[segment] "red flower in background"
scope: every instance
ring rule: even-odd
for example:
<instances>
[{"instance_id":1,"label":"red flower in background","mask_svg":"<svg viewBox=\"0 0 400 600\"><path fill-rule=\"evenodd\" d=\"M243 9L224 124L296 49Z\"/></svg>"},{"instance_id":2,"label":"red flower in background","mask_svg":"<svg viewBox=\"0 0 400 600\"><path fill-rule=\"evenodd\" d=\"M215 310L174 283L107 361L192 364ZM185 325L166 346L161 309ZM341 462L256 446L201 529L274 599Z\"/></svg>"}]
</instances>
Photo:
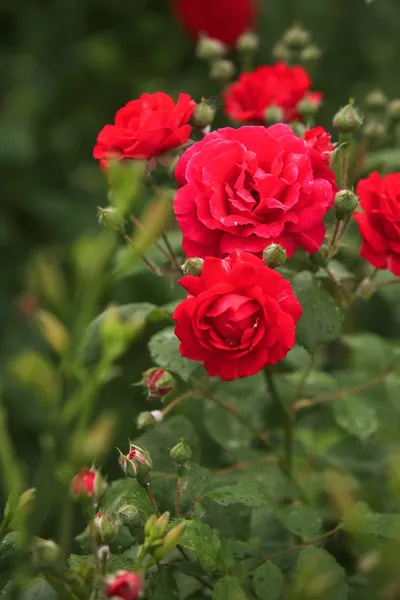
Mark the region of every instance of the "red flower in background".
<instances>
[{"instance_id":1,"label":"red flower in background","mask_svg":"<svg viewBox=\"0 0 400 600\"><path fill-rule=\"evenodd\" d=\"M314 150L319 153L328 166L330 163L331 154L335 149L335 148L331 140L331 136L322 126L318 126L305 132L304 138L306 143L308 147Z\"/></svg>"},{"instance_id":2,"label":"red flower in background","mask_svg":"<svg viewBox=\"0 0 400 600\"><path fill-rule=\"evenodd\" d=\"M355 191L359 197L361 206L365 212L356 212L353 217L357 222L363 241L362 247L360 252L361 256L374 266L380 269L387 269L396 275L400 275L400 173L394 173L383 177L374 171L368 178L360 180Z\"/></svg>"},{"instance_id":3,"label":"red flower in background","mask_svg":"<svg viewBox=\"0 0 400 600\"><path fill-rule=\"evenodd\" d=\"M141 575L136 573L121 570L112 575L107 578L105 591L107 598L119 598L123 600L136 600L139 596L143 584Z\"/></svg>"},{"instance_id":4,"label":"red flower in background","mask_svg":"<svg viewBox=\"0 0 400 600\"><path fill-rule=\"evenodd\" d=\"M247 122L265 124L264 113L269 106L278 106L283 110L285 121L290 121L298 117L296 106L307 94L311 86L311 81L305 69L299 66L292 67L280 62L273 65L259 67L251 72L240 75L239 79L228 87L224 95L225 109L229 117L240 122ZM321 99L322 95L314 91L311 96L316 101Z\"/></svg>"},{"instance_id":5,"label":"red flower in background","mask_svg":"<svg viewBox=\"0 0 400 600\"><path fill-rule=\"evenodd\" d=\"M284 357L295 343L295 325L302 312L301 306L294 295L290 283L275 271L266 267L262 261L251 254L238 250L224 260L206 257L200 277L189 275L178 281L190 294L175 310L173 316L176 322L175 334L180 340L180 351L183 356L193 360L202 361L209 375L228 380L254 375L267 364L275 364Z\"/></svg>"},{"instance_id":6,"label":"red flower in background","mask_svg":"<svg viewBox=\"0 0 400 600\"><path fill-rule=\"evenodd\" d=\"M239 36L251 27L255 13L254 0L174 0L174 9L179 19L185 28L196 39L201 32L210 37L221 41L228 45L233 45Z\"/></svg>"},{"instance_id":7,"label":"red flower in background","mask_svg":"<svg viewBox=\"0 0 400 600\"><path fill-rule=\"evenodd\" d=\"M187 141L191 131L191 127L188 123L196 104L194 100L187 94L180 94L176 104L170 96L162 92L157 92L153 94L142 94L139 99L130 101L116 113L114 124L105 126L99 134L93 153L94 158L99 159L102 167L107 167L107 161L114 158L141 159L148 159L159 155L164 152L178 147Z\"/></svg>"},{"instance_id":8,"label":"red flower in background","mask_svg":"<svg viewBox=\"0 0 400 600\"><path fill-rule=\"evenodd\" d=\"M178 182L182 187L175 193L174 210L183 235L183 250L188 257L200 257L213 256L222 258L237 248L251 252L260 256L265 247L272 243L278 243L286 249L288 257L300 246L310 253L317 252L323 241L326 229L323 220L328 209L332 207L336 189L334 173L329 169L319 153L309 148L304 140L295 135L288 125L278 124L268 128L259 126L244 126L238 129L226 128L212 132L185 151L177 165L175 173Z\"/></svg>"}]
</instances>

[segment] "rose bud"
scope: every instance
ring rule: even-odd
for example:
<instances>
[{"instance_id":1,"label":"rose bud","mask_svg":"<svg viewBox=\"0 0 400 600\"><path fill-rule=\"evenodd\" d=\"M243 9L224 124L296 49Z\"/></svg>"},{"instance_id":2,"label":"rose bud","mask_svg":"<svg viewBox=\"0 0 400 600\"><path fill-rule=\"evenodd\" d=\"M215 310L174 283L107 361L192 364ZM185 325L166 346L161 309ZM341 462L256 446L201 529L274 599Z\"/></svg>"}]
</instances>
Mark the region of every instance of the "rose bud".
<instances>
[{"instance_id":1,"label":"rose bud","mask_svg":"<svg viewBox=\"0 0 400 600\"><path fill-rule=\"evenodd\" d=\"M238 39L236 43L236 50L241 53L246 53L246 54L255 52L259 48L260 40L258 35L251 31L249 31L242 34Z\"/></svg>"},{"instance_id":2,"label":"rose bud","mask_svg":"<svg viewBox=\"0 0 400 600\"><path fill-rule=\"evenodd\" d=\"M187 259L181 268L183 275L188 275L199 276L201 275L204 262L204 259L195 257L193 258Z\"/></svg>"},{"instance_id":3,"label":"rose bud","mask_svg":"<svg viewBox=\"0 0 400 600\"><path fill-rule=\"evenodd\" d=\"M213 64L210 71L210 78L217 81L224 83L230 80L234 77L235 73L235 67L232 61L225 59L217 59Z\"/></svg>"},{"instance_id":4,"label":"rose bud","mask_svg":"<svg viewBox=\"0 0 400 600\"><path fill-rule=\"evenodd\" d=\"M192 122L194 126L203 129L211 125L214 119L216 110L211 106L207 102L205 98L202 98L201 103L197 104L194 110L192 117Z\"/></svg>"},{"instance_id":5,"label":"rose bud","mask_svg":"<svg viewBox=\"0 0 400 600\"><path fill-rule=\"evenodd\" d=\"M365 124L362 129L362 133L365 139L372 144L376 144L384 142L386 139L386 129L384 125L375 119L369 119Z\"/></svg>"},{"instance_id":6,"label":"rose bud","mask_svg":"<svg viewBox=\"0 0 400 600\"><path fill-rule=\"evenodd\" d=\"M138 526L141 522L141 519L139 511L137 507L129 504L125 504L119 508L117 514L116 518L119 525L125 526L129 528Z\"/></svg>"},{"instance_id":7,"label":"rose bud","mask_svg":"<svg viewBox=\"0 0 400 600\"><path fill-rule=\"evenodd\" d=\"M264 120L267 125L271 125L283 122L285 118L284 112L282 108L276 105L271 105L265 110L264 115Z\"/></svg>"},{"instance_id":8,"label":"rose bud","mask_svg":"<svg viewBox=\"0 0 400 600\"><path fill-rule=\"evenodd\" d=\"M182 439L182 440L171 449L170 453L170 457L173 462L178 466L182 466L186 464L192 457L192 451L188 444Z\"/></svg>"},{"instance_id":9,"label":"rose bud","mask_svg":"<svg viewBox=\"0 0 400 600\"><path fill-rule=\"evenodd\" d=\"M106 597L116 599L120 598L123 600L136 600L139 596L143 584L141 574L120 570L107 578L105 587Z\"/></svg>"},{"instance_id":10,"label":"rose bud","mask_svg":"<svg viewBox=\"0 0 400 600\"><path fill-rule=\"evenodd\" d=\"M168 532L164 538L160 547L156 549L153 555L156 560L158 561L167 556L177 545L182 537L185 529L186 523L182 522L175 526Z\"/></svg>"},{"instance_id":11,"label":"rose bud","mask_svg":"<svg viewBox=\"0 0 400 600\"><path fill-rule=\"evenodd\" d=\"M299 24L295 24L285 32L283 36L282 41L287 47L293 50L299 50L303 48L308 44L310 40L310 36L308 32Z\"/></svg>"},{"instance_id":12,"label":"rose bud","mask_svg":"<svg viewBox=\"0 0 400 600\"><path fill-rule=\"evenodd\" d=\"M107 229L114 230L118 230L122 229L124 224L124 220L121 216L120 211L114 207L108 207L104 208L102 207L98 207L98 221L101 226Z\"/></svg>"},{"instance_id":13,"label":"rose bud","mask_svg":"<svg viewBox=\"0 0 400 600\"><path fill-rule=\"evenodd\" d=\"M164 417L162 411L158 410L148 411L140 413L137 419L136 424L138 429L144 429L144 430L153 428L158 423L162 421Z\"/></svg>"},{"instance_id":14,"label":"rose bud","mask_svg":"<svg viewBox=\"0 0 400 600\"><path fill-rule=\"evenodd\" d=\"M335 199L335 204L336 216L338 220L342 220L353 213L358 206L358 198L352 191L348 190L341 190L336 194Z\"/></svg>"},{"instance_id":15,"label":"rose bud","mask_svg":"<svg viewBox=\"0 0 400 600\"><path fill-rule=\"evenodd\" d=\"M199 38L196 49L196 55L198 59L205 60L214 60L220 58L226 54L227 48L224 43L216 39L210 38L202 34Z\"/></svg>"},{"instance_id":16,"label":"rose bud","mask_svg":"<svg viewBox=\"0 0 400 600\"><path fill-rule=\"evenodd\" d=\"M278 244L273 243L264 249L263 254L263 258L264 264L268 267L273 269L283 265L287 259L287 255L286 251L283 247Z\"/></svg>"},{"instance_id":17,"label":"rose bud","mask_svg":"<svg viewBox=\"0 0 400 600\"><path fill-rule=\"evenodd\" d=\"M86 500L90 499L94 500L98 500L104 492L106 488L106 483L98 471L94 470L95 469L84 468L74 477L71 483L71 492L74 497L79 500Z\"/></svg>"},{"instance_id":18,"label":"rose bud","mask_svg":"<svg viewBox=\"0 0 400 600\"><path fill-rule=\"evenodd\" d=\"M381 90L377 89L369 93L365 98L365 104L366 108L372 112L379 112L383 111L386 107L388 102L386 97Z\"/></svg>"},{"instance_id":19,"label":"rose bud","mask_svg":"<svg viewBox=\"0 0 400 600\"><path fill-rule=\"evenodd\" d=\"M160 368L155 367L150 369L149 369L143 373L143 378L140 384L146 387L148 392L148 399L157 398L163 398L173 390L175 383L174 379L170 373Z\"/></svg>"},{"instance_id":20,"label":"rose bud","mask_svg":"<svg viewBox=\"0 0 400 600\"><path fill-rule=\"evenodd\" d=\"M306 119L315 116L315 115L320 107L321 101L319 97L315 98L311 95L306 95L297 105L297 110L300 115Z\"/></svg>"},{"instance_id":21,"label":"rose bud","mask_svg":"<svg viewBox=\"0 0 400 600\"><path fill-rule=\"evenodd\" d=\"M153 544L155 542L159 541L164 535L168 526L170 516L170 512L165 512L159 517L152 515L147 521L145 525L144 530L145 537L148 542Z\"/></svg>"},{"instance_id":22,"label":"rose bud","mask_svg":"<svg viewBox=\"0 0 400 600\"><path fill-rule=\"evenodd\" d=\"M390 101L387 108L387 114L390 119L394 121L399 121L400 119L400 99L395 99L391 101Z\"/></svg>"},{"instance_id":23,"label":"rose bud","mask_svg":"<svg viewBox=\"0 0 400 600\"><path fill-rule=\"evenodd\" d=\"M300 61L307 67L312 69L320 59L322 54L320 48L314 44L310 44L301 50L300 57Z\"/></svg>"},{"instance_id":24,"label":"rose bud","mask_svg":"<svg viewBox=\"0 0 400 600\"><path fill-rule=\"evenodd\" d=\"M119 462L125 474L129 477L140 480L148 475L152 468L152 461L150 453L146 450L131 443L129 451L127 455L125 455L120 452Z\"/></svg>"},{"instance_id":25,"label":"rose bud","mask_svg":"<svg viewBox=\"0 0 400 600\"><path fill-rule=\"evenodd\" d=\"M40 538L37 538L32 551L32 560L36 569L46 569L53 568L60 565L62 557L61 548L52 540L48 540Z\"/></svg>"},{"instance_id":26,"label":"rose bud","mask_svg":"<svg viewBox=\"0 0 400 600\"><path fill-rule=\"evenodd\" d=\"M116 523L107 515L103 514L102 512L98 512L95 516L94 521L94 525L97 533L98 539L101 543L106 543L106 544L115 538L118 532L118 527Z\"/></svg>"},{"instance_id":27,"label":"rose bud","mask_svg":"<svg viewBox=\"0 0 400 600\"><path fill-rule=\"evenodd\" d=\"M273 56L276 61L279 61L288 64L291 62L292 54L291 50L284 44L281 42L277 42L274 47L273 50Z\"/></svg>"},{"instance_id":28,"label":"rose bud","mask_svg":"<svg viewBox=\"0 0 400 600\"><path fill-rule=\"evenodd\" d=\"M337 129L343 133L350 133L355 131L361 126L363 122L363 118L361 114L358 109L354 106L354 102L351 100L348 104L340 109L336 114L333 119L333 127Z\"/></svg>"}]
</instances>

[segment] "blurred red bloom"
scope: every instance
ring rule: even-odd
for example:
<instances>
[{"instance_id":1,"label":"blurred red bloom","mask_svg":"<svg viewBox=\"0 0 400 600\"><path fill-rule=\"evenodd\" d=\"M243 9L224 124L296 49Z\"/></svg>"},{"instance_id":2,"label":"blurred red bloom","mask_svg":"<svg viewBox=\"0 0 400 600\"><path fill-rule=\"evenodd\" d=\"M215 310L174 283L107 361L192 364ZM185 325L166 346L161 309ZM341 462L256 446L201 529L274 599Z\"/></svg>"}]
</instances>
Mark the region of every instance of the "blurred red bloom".
<instances>
[{"instance_id":1,"label":"blurred red bloom","mask_svg":"<svg viewBox=\"0 0 400 600\"><path fill-rule=\"evenodd\" d=\"M233 45L239 36L251 27L255 14L255 5L253 0L174 0L173 7L179 19L187 31L195 38L202 32L211 38L217 39L228 45Z\"/></svg>"}]
</instances>

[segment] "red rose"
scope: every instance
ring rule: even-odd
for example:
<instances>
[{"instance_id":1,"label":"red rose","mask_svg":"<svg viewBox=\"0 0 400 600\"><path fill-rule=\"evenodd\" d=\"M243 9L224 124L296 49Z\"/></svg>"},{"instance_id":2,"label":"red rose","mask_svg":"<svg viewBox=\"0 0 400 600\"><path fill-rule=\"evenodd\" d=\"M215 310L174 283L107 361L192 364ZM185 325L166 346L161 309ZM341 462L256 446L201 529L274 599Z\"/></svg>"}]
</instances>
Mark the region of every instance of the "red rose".
<instances>
[{"instance_id":1,"label":"red rose","mask_svg":"<svg viewBox=\"0 0 400 600\"><path fill-rule=\"evenodd\" d=\"M120 598L124 600L136 600L140 593L142 586L142 579L140 575L136 573L125 571L120 571L109 577L106 583L106 594L108 598Z\"/></svg>"},{"instance_id":2,"label":"red rose","mask_svg":"<svg viewBox=\"0 0 400 600\"><path fill-rule=\"evenodd\" d=\"M305 132L304 138L306 143L308 147L318 152L322 157L326 164L330 164L331 153L336 149L332 143L331 136L322 126L318 126Z\"/></svg>"},{"instance_id":3,"label":"red rose","mask_svg":"<svg viewBox=\"0 0 400 600\"><path fill-rule=\"evenodd\" d=\"M311 85L310 79L306 71L300 66L291 67L283 63L279 62L274 65L268 66L262 66L251 72L240 75L238 81L230 85L224 94L225 110L229 117L237 121L263 124L266 109L271 106L277 106L283 109L285 122L298 118L296 106L303 99L309 90ZM314 101L321 100L322 94L315 92L311 96Z\"/></svg>"},{"instance_id":4,"label":"red rose","mask_svg":"<svg viewBox=\"0 0 400 600\"><path fill-rule=\"evenodd\" d=\"M96 472L88 468L84 468L74 477L71 483L71 490L73 495L76 496L84 495L90 497L95 497L95 488Z\"/></svg>"},{"instance_id":5,"label":"red rose","mask_svg":"<svg viewBox=\"0 0 400 600\"><path fill-rule=\"evenodd\" d=\"M188 122L195 107L195 101L187 94L180 94L176 105L171 97L161 91L153 94L142 94L139 99L130 101L116 113L114 125L106 125L99 134L93 153L94 158L99 159L102 167L107 167L107 160L114 158L143 159L148 159L179 146L187 141L191 131L191 127Z\"/></svg>"},{"instance_id":6,"label":"red rose","mask_svg":"<svg viewBox=\"0 0 400 600\"><path fill-rule=\"evenodd\" d=\"M365 212L358 212L353 215L358 224L363 241L360 255L374 266L380 269L389 269L394 275L400 275L400 173L395 173L382 177L375 171L367 179L360 180L355 191L359 197L361 206Z\"/></svg>"},{"instance_id":7,"label":"red rose","mask_svg":"<svg viewBox=\"0 0 400 600\"><path fill-rule=\"evenodd\" d=\"M303 310L292 292L291 285L277 272L265 266L263 262L251 254L238 250L224 260L209 257L205 259L202 272L199 277L188 275L178 282L189 292L188 298L175 309L173 316L176 322L175 334L180 340L180 351L183 356L193 360L203 361L208 374L228 380L254 375L267 364L274 364L283 358L295 343L295 325Z\"/></svg>"},{"instance_id":8,"label":"red rose","mask_svg":"<svg viewBox=\"0 0 400 600\"><path fill-rule=\"evenodd\" d=\"M233 45L239 36L251 27L254 18L255 10L254 4L252 0L203 0L200 2L196 0L174 0L174 9L179 19L192 36L196 38L201 33L218 40L229 45Z\"/></svg>"},{"instance_id":9,"label":"red rose","mask_svg":"<svg viewBox=\"0 0 400 600\"><path fill-rule=\"evenodd\" d=\"M277 243L285 248L289 257L299 246L311 253L316 252L322 244L326 230L323 219L327 210L332 207L335 190L335 176L327 166L319 153L310 149L302 138L297 137L287 125L279 124L268 128L257 126L245 126L238 129L226 128L214 131L192 146L183 154L176 168L176 179L181 186L175 197L174 210L183 235L183 249L188 257L201 257L210 256L223 257L238 248L260 255L268 244Z\"/></svg>"}]
</instances>

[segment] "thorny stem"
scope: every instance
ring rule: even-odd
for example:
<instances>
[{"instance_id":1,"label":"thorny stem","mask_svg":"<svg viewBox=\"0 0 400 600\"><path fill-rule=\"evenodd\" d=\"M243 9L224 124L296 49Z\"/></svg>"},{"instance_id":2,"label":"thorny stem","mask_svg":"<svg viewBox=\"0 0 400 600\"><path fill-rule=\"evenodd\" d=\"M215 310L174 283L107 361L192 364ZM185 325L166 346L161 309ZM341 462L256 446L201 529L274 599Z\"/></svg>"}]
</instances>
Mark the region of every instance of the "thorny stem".
<instances>
[{"instance_id":1,"label":"thorny stem","mask_svg":"<svg viewBox=\"0 0 400 600\"><path fill-rule=\"evenodd\" d=\"M175 508L175 517L177 520L180 516L181 506L181 496L183 479L181 475L178 474L176 485L176 489Z\"/></svg>"},{"instance_id":2,"label":"thorny stem","mask_svg":"<svg viewBox=\"0 0 400 600\"><path fill-rule=\"evenodd\" d=\"M155 245L160 251L164 256L166 258L169 260L171 258L170 255L160 243L156 242L155 241ZM142 230L144 229L144 228L140 221L133 216L131 216L130 219L135 226Z\"/></svg>"},{"instance_id":3,"label":"thorny stem","mask_svg":"<svg viewBox=\"0 0 400 600\"><path fill-rule=\"evenodd\" d=\"M98 546L96 536L96 531L95 526L94 519L92 516L89 521L89 534L92 552L94 557L96 572L98 577L102 576L101 575L101 565L98 553Z\"/></svg>"},{"instance_id":4,"label":"thorny stem","mask_svg":"<svg viewBox=\"0 0 400 600\"><path fill-rule=\"evenodd\" d=\"M264 373L267 384L275 405L279 410L281 414L284 431L284 462L283 467L288 477L292 478L293 448L293 424L291 415L288 411L284 404L280 394L277 388L272 374L267 367L264 369Z\"/></svg>"},{"instance_id":5,"label":"thorny stem","mask_svg":"<svg viewBox=\"0 0 400 600\"><path fill-rule=\"evenodd\" d=\"M162 238L165 244L170 255L172 265L176 268L178 272L181 272L181 266L171 245L168 238L167 234L163 231L162 234Z\"/></svg>"},{"instance_id":6,"label":"thorny stem","mask_svg":"<svg viewBox=\"0 0 400 600\"><path fill-rule=\"evenodd\" d=\"M192 392L187 392L177 397L168 404L162 411L162 413L164 417L183 401L186 399L195 397L195 394Z\"/></svg>"},{"instance_id":7,"label":"thorny stem","mask_svg":"<svg viewBox=\"0 0 400 600\"><path fill-rule=\"evenodd\" d=\"M157 516L160 516L160 512L158 507L153 493L151 488L150 484L147 484L142 487L144 487L146 491L150 501Z\"/></svg>"}]
</instances>

